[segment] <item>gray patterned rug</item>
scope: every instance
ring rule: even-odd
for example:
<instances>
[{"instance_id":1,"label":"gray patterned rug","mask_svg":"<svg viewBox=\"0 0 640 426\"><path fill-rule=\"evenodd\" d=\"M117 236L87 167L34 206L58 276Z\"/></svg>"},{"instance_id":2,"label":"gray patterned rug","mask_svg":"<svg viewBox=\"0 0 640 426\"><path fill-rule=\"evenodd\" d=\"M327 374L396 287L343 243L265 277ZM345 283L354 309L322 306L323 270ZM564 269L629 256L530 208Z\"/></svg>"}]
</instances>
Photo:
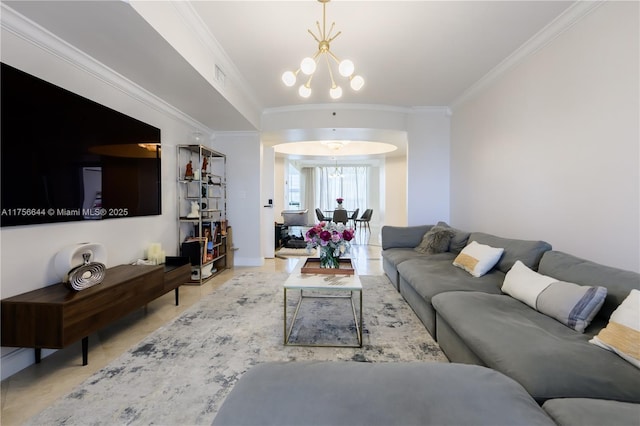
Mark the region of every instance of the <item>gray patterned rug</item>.
<instances>
[{"instance_id":1,"label":"gray patterned rug","mask_svg":"<svg viewBox=\"0 0 640 426\"><path fill-rule=\"evenodd\" d=\"M88 379L71 393L29 420L28 425L90 425L151 424L174 425L210 424L225 397L241 375L254 365L269 361L324 360L340 360L366 362L391 362L404 361L447 362L446 358L411 309L384 276L360 276L364 291L363 348L324 348L283 346L283 283L288 275L284 273L247 273L234 277L174 320L152 333L136 346ZM316 339L320 333L326 338L350 340L355 335L352 311L328 299L311 299L303 301L292 339ZM297 300L290 292L287 311L292 313Z\"/></svg>"}]
</instances>

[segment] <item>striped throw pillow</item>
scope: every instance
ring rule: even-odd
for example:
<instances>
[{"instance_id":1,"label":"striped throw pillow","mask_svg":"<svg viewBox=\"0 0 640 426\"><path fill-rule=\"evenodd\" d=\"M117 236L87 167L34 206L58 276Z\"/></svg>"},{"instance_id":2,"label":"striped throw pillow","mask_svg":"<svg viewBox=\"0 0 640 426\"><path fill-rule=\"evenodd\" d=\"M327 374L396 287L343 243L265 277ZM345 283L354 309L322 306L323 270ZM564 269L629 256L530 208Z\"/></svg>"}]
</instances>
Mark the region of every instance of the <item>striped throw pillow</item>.
<instances>
[{"instance_id":1,"label":"striped throw pillow","mask_svg":"<svg viewBox=\"0 0 640 426\"><path fill-rule=\"evenodd\" d=\"M598 286L583 286L568 282L564 282L548 276L540 274L530 269L519 260L514 265L506 275L502 287L502 291L510 296L523 302L540 312L559 321L565 325L581 333L586 329L602 306L607 294L607 288Z\"/></svg>"},{"instance_id":2,"label":"striped throw pillow","mask_svg":"<svg viewBox=\"0 0 640 426\"><path fill-rule=\"evenodd\" d=\"M597 336L593 337L590 342L613 352L640 369L640 291L633 289L618 308L612 313L608 325L599 332Z\"/></svg>"}]
</instances>

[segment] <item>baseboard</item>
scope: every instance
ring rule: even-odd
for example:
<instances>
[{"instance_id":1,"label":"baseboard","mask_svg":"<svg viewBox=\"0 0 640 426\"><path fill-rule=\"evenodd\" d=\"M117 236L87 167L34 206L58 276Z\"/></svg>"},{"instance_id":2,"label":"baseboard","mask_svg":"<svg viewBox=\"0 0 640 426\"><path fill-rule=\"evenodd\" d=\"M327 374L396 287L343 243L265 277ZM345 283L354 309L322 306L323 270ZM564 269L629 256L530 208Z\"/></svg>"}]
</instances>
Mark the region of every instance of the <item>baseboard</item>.
<instances>
[{"instance_id":1,"label":"baseboard","mask_svg":"<svg viewBox=\"0 0 640 426\"><path fill-rule=\"evenodd\" d=\"M34 349L28 348L13 348L15 349L3 355L0 359L0 371L1 373L0 380L4 380L35 363ZM55 350L42 349L41 360L57 351Z\"/></svg>"},{"instance_id":2,"label":"baseboard","mask_svg":"<svg viewBox=\"0 0 640 426\"><path fill-rule=\"evenodd\" d=\"M244 257L240 257L236 255L234 258L234 265L232 265L236 267L241 266L263 266L265 261L264 257L254 258Z\"/></svg>"}]
</instances>

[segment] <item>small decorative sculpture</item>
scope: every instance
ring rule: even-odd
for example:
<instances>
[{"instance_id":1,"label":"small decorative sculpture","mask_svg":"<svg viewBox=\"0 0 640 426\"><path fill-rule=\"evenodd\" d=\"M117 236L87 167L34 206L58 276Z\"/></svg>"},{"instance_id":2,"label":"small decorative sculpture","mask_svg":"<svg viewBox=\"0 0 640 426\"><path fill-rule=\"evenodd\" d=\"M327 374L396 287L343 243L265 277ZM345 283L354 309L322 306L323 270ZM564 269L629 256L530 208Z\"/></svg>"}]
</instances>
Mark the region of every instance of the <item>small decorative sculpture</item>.
<instances>
[{"instance_id":1,"label":"small decorative sculpture","mask_svg":"<svg viewBox=\"0 0 640 426\"><path fill-rule=\"evenodd\" d=\"M185 176L185 180L193 180L193 176L194 176L192 163L191 159L186 166Z\"/></svg>"},{"instance_id":2,"label":"small decorative sculpture","mask_svg":"<svg viewBox=\"0 0 640 426\"><path fill-rule=\"evenodd\" d=\"M67 287L72 290L77 291L96 285L102 282L106 273L107 253L105 248L102 244L85 242L71 245L64 248L55 255L53 263L56 272Z\"/></svg>"},{"instance_id":3,"label":"small decorative sculpture","mask_svg":"<svg viewBox=\"0 0 640 426\"><path fill-rule=\"evenodd\" d=\"M187 218L198 218L200 217L199 210L200 207L198 203L194 201L192 201L191 204L191 211L187 216Z\"/></svg>"},{"instance_id":4,"label":"small decorative sculpture","mask_svg":"<svg viewBox=\"0 0 640 426\"><path fill-rule=\"evenodd\" d=\"M71 290L79 291L93 286L99 284L104 280L106 272L106 267L104 264L97 262L91 262L92 252L90 251L82 254L83 258L83 264L79 265L68 272L67 278L63 283Z\"/></svg>"},{"instance_id":5,"label":"small decorative sculpture","mask_svg":"<svg viewBox=\"0 0 640 426\"><path fill-rule=\"evenodd\" d=\"M206 156L205 156L203 160L202 168L203 176L205 172L206 173L207 168L208 164L208 160Z\"/></svg>"}]
</instances>

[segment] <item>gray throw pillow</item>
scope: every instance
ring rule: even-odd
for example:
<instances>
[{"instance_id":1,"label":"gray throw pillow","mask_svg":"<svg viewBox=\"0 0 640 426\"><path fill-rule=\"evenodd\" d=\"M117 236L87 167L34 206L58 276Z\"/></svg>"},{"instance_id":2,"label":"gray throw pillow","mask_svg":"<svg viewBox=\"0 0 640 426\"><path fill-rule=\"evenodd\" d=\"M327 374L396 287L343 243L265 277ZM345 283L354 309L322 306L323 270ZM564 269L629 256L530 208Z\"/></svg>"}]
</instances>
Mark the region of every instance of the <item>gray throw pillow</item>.
<instances>
[{"instance_id":1,"label":"gray throw pillow","mask_svg":"<svg viewBox=\"0 0 640 426\"><path fill-rule=\"evenodd\" d=\"M454 232L451 228L447 228L439 226L435 226L425 233L420 244L413 249L419 253L428 254L433 254L445 252L448 250L449 244Z\"/></svg>"},{"instance_id":2,"label":"gray throw pillow","mask_svg":"<svg viewBox=\"0 0 640 426\"><path fill-rule=\"evenodd\" d=\"M459 254L467 245L471 232L463 231L452 227L445 222L441 221L435 225L450 229L453 231L453 235L451 238L449 246L447 251L451 252L455 254Z\"/></svg>"}]
</instances>

